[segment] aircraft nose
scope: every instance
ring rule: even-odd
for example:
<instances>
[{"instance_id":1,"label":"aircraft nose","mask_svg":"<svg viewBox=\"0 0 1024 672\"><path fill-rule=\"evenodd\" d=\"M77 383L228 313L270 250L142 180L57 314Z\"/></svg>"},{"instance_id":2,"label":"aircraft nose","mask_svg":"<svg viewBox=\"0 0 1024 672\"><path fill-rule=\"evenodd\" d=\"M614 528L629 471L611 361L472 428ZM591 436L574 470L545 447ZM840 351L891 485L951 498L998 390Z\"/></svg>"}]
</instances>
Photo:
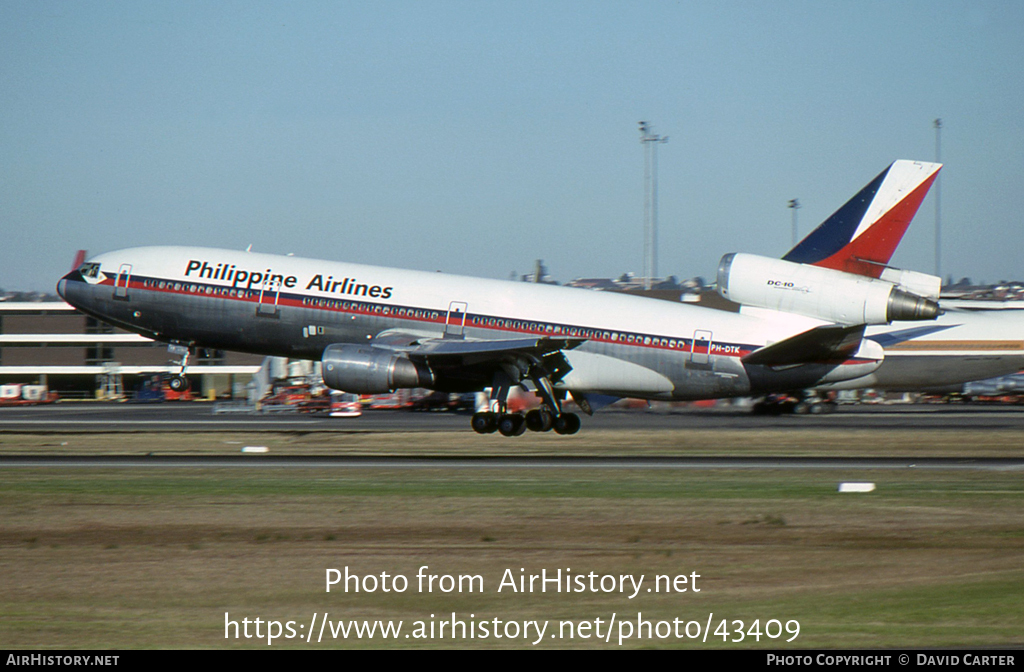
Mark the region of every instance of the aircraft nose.
<instances>
[{"instance_id":1,"label":"aircraft nose","mask_svg":"<svg viewBox=\"0 0 1024 672\"><path fill-rule=\"evenodd\" d=\"M77 270L73 270L60 279L57 284L56 289L61 298L70 303L68 295L69 291L68 282L73 283L77 281L82 281L81 273Z\"/></svg>"}]
</instances>

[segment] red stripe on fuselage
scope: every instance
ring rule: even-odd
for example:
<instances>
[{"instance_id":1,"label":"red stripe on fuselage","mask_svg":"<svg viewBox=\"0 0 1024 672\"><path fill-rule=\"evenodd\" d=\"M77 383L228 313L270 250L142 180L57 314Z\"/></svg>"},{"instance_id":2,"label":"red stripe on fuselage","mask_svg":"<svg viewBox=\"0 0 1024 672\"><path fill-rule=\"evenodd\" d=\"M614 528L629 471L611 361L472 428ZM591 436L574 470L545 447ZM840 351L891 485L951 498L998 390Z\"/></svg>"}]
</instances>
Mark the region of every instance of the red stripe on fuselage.
<instances>
[{"instance_id":1,"label":"red stripe on fuselage","mask_svg":"<svg viewBox=\"0 0 1024 672\"><path fill-rule=\"evenodd\" d=\"M713 342L710 349L703 343L694 350L691 338L656 336L651 334L557 324L558 331L516 328L503 324L482 324L474 321L496 320L506 322L539 322L534 320L466 314L465 327L552 338L579 338L598 343L664 350L683 353L740 358L758 349L747 345ZM448 311L423 308L374 303L355 299L298 295L287 295L282 293L276 302L265 300L263 304L318 310L337 313L383 317L444 326ZM187 281L149 278L132 275L128 284L128 290L156 292L167 294L240 301L252 304L260 304L260 290L212 285ZM584 336L584 332L613 333L624 338L613 339L600 336ZM427 315L398 315L399 310L420 311ZM99 284L114 287L114 279L109 275ZM207 292L206 288L219 289L221 293ZM317 305L321 302L332 303L338 305ZM634 338L633 343L626 340L630 335ZM341 303L349 303L348 307L342 307ZM671 347L670 342L676 342L676 347ZM159 287L158 283L165 283L165 287ZM648 344L643 339L651 339Z\"/></svg>"}]
</instances>

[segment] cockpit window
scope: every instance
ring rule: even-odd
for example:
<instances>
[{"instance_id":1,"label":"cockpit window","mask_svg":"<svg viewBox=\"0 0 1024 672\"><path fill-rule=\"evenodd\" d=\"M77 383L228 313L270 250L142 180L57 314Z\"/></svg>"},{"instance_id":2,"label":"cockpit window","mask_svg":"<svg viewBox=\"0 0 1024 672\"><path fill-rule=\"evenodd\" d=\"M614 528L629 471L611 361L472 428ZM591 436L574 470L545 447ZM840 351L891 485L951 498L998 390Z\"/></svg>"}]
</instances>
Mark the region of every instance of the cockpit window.
<instances>
[{"instance_id":1,"label":"cockpit window","mask_svg":"<svg viewBox=\"0 0 1024 672\"><path fill-rule=\"evenodd\" d=\"M85 263L78 269L81 275L85 278L95 279L98 275L100 267L100 263Z\"/></svg>"}]
</instances>

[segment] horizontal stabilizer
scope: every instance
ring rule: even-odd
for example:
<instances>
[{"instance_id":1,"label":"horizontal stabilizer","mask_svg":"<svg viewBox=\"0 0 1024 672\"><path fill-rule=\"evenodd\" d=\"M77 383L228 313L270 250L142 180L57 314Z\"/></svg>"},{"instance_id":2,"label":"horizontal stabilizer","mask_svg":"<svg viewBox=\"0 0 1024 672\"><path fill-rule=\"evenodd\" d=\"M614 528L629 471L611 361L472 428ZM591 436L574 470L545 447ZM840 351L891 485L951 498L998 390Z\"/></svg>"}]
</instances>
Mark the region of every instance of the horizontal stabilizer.
<instances>
[{"instance_id":1,"label":"horizontal stabilizer","mask_svg":"<svg viewBox=\"0 0 1024 672\"><path fill-rule=\"evenodd\" d=\"M885 347L889 347L897 344L951 328L958 325L929 325L929 326L910 328L896 331L877 334L867 337Z\"/></svg>"},{"instance_id":2,"label":"horizontal stabilizer","mask_svg":"<svg viewBox=\"0 0 1024 672\"><path fill-rule=\"evenodd\" d=\"M835 325L826 325L811 329L784 340L761 348L743 357L741 361L745 364L772 366L787 366L803 364L842 361L856 353L861 343L865 329L864 325L849 326Z\"/></svg>"}]
</instances>

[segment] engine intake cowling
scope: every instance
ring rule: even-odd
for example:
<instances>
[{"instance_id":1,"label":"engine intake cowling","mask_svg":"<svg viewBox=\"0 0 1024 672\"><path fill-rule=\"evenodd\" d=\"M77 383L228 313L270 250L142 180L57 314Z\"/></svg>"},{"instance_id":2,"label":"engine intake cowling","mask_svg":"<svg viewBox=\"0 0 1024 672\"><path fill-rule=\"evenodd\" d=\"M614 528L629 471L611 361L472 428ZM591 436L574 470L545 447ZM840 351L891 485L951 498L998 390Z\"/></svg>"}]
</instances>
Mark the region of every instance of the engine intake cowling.
<instances>
[{"instance_id":1,"label":"engine intake cowling","mask_svg":"<svg viewBox=\"0 0 1024 672\"><path fill-rule=\"evenodd\" d=\"M322 375L325 384L331 388L358 394L371 394L384 393L401 388L434 387L434 377L429 368L398 353L369 346L350 344L333 344L326 348L322 357Z\"/></svg>"},{"instance_id":2,"label":"engine intake cowling","mask_svg":"<svg viewBox=\"0 0 1024 672\"><path fill-rule=\"evenodd\" d=\"M887 324L893 321L935 319L940 312L937 301L903 290L892 282L820 267L747 254L734 253L723 256L718 271L717 288L720 295L736 303L803 315L842 324Z\"/></svg>"}]
</instances>

